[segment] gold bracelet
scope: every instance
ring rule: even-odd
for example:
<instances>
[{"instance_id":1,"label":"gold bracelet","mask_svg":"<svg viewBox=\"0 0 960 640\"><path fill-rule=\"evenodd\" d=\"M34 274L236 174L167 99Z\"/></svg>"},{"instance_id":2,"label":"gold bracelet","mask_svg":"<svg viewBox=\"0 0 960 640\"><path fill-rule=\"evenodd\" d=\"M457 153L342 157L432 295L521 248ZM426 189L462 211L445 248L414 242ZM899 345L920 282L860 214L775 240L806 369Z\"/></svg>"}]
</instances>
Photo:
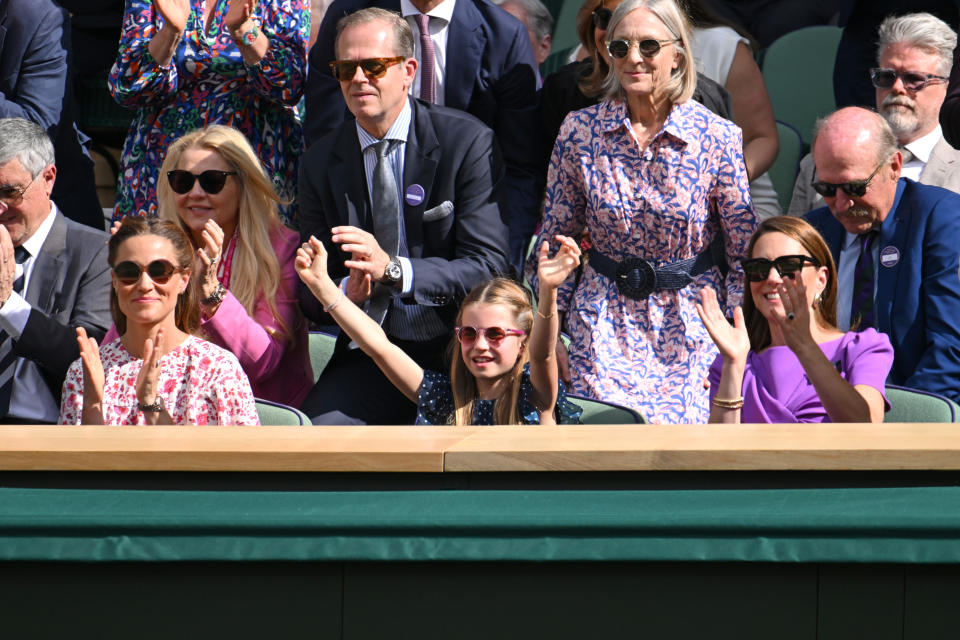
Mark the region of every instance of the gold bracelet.
<instances>
[{"instance_id":1,"label":"gold bracelet","mask_svg":"<svg viewBox=\"0 0 960 640\"><path fill-rule=\"evenodd\" d=\"M537 310L537 315L542 318L545 319L550 319L554 317L555 313L552 313L548 315L544 315L544 314L540 312L539 307Z\"/></svg>"},{"instance_id":2,"label":"gold bracelet","mask_svg":"<svg viewBox=\"0 0 960 640\"><path fill-rule=\"evenodd\" d=\"M714 397L712 403L716 406L724 409L733 410L738 410L742 408L744 404L744 400L743 396L733 398L724 398Z\"/></svg>"}]
</instances>

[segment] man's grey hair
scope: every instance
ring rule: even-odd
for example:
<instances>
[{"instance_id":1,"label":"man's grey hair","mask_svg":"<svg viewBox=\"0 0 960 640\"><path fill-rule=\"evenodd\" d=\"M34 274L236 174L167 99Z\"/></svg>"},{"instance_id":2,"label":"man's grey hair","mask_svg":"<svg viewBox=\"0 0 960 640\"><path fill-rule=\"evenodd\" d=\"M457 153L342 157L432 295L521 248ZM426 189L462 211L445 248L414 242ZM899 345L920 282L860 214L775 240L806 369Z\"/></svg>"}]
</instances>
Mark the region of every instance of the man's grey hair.
<instances>
[{"instance_id":1,"label":"man's grey hair","mask_svg":"<svg viewBox=\"0 0 960 640\"><path fill-rule=\"evenodd\" d=\"M55 163L54 149L50 138L45 130L34 122L21 118L0 118L0 166L5 165L15 159L19 160L22 167L31 174L31 178L36 178L46 167Z\"/></svg>"},{"instance_id":2,"label":"man's grey hair","mask_svg":"<svg viewBox=\"0 0 960 640\"><path fill-rule=\"evenodd\" d=\"M391 26L394 32L395 55L399 55L408 58L413 58L415 54L414 41L412 30L408 23L396 12L374 7L368 7L347 15L340 19L337 24L337 31L335 43L335 53L339 58L339 40L342 33L346 28L377 21L382 21Z\"/></svg>"},{"instance_id":3,"label":"man's grey hair","mask_svg":"<svg viewBox=\"0 0 960 640\"><path fill-rule=\"evenodd\" d=\"M879 164L884 162L888 159L899 149L897 139L889 123L878 113L871 109L862 108L863 111L873 115L871 119L874 125L875 162ZM817 141L826 125L832 120L835 112L816 120L813 129L811 152L815 149Z\"/></svg>"},{"instance_id":4,"label":"man's grey hair","mask_svg":"<svg viewBox=\"0 0 960 640\"><path fill-rule=\"evenodd\" d=\"M937 75L949 76L952 66L954 50L957 44L957 33L944 21L926 12L918 12L899 16L889 16L881 23L878 33L878 47L877 52L878 60L888 45L899 43L924 50L938 57Z\"/></svg>"},{"instance_id":5,"label":"man's grey hair","mask_svg":"<svg viewBox=\"0 0 960 640\"><path fill-rule=\"evenodd\" d=\"M494 4L501 5L510 2L521 6L526 14L528 22L526 26L531 30L538 41L542 41L546 36L551 36L554 25L554 20L550 12L544 4L539 0L493 0Z\"/></svg>"}]
</instances>

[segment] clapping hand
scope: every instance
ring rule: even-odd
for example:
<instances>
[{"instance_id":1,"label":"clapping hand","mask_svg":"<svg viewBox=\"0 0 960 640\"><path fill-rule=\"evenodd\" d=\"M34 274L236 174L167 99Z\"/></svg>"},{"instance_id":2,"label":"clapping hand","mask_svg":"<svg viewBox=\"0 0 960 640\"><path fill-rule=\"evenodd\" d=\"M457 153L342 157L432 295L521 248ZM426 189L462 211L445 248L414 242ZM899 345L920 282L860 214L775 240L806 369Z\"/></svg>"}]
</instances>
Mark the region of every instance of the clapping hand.
<instances>
[{"instance_id":1,"label":"clapping hand","mask_svg":"<svg viewBox=\"0 0 960 640\"><path fill-rule=\"evenodd\" d=\"M185 31L187 22L191 12L191 5L190 0L154 0L154 5L161 15L165 23L175 30L178 34Z\"/></svg>"},{"instance_id":2,"label":"clapping hand","mask_svg":"<svg viewBox=\"0 0 960 640\"><path fill-rule=\"evenodd\" d=\"M538 277L542 294L543 288L557 289L580 264L581 251L576 241L572 238L561 235L556 235L555 240L560 243L560 247L553 258L549 258L549 241L543 241L540 246L538 260Z\"/></svg>"},{"instance_id":3,"label":"clapping hand","mask_svg":"<svg viewBox=\"0 0 960 640\"><path fill-rule=\"evenodd\" d=\"M816 344L811 332L810 326L811 320L810 307L807 301L806 287L802 278L783 278L782 282L777 289L781 303L782 311L776 307L771 309L773 321L779 328L788 347L795 352L804 347L809 347Z\"/></svg>"},{"instance_id":4,"label":"clapping hand","mask_svg":"<svg viewBox=\"0 0 960 640\"><path fill-rule=\"evenodd\" d=\"M708 286L701 289L701 302L696 304L697 311L708 332L725 361L732 363L744 364L750 349L750 339L746 328L742 310L739 306L734 309L733 318L735 324L731 325L723 313L718 303L716 293L713 288Z\"/></svg>"},{"instance_id":5,"label":"clapping hand","mask_svg":"<svg viewBox=\"0 0 960 640\"><path fill-rule=\"evenodd\" d=\"M218 277L218 263L221 257L224 238L223 230L214 220L210 219L205 224L202 231L203 246L198 249L197 254L202 267L200 275L201 289L202 298L208 298L215 294L219 284Z\"/></svg>"},{"instance_id":6,"label":"clapping hand","mask_svg":"<svg viewBox=\"0 0 960 640\"><path fill-rule=\"evenodd\" d=\"M243 24L252 16L257 4L256 0L230 0L228 11L224 18L224 22L231 34L238 31Z\"/></svg>"},{"instance_id":7,"label":"clapping hand","mask_svg":"<svg viewBox=\"0 0 960 640\"><path fill-rule=\"evenodd\" d=\"M85 407L93 407L97 405L102 405L105 376L97 342L94 338L88 337L83 327L77 327L76 332L80 355L83 367L84 387L83 399Z\"/></svg>"},{"instance_id":8,"label":"clapping hand","mask_svg":"<svg viewBox=\"0 0 960 640\"><path fill-rule=\"evenodd\" d=\"M164 341L164 333L162 328L157 330L155 339L147 338L144 343L144 360L136 381L136 393L139 404L148 405L155 403L159 392L158 385L160 366L160 359L163 355Z\"/></svg>"},{"instance_id":9,"label":"clapping hand","mask_svg":"<svg viewBox=\"0 0 960 640\"><path fill-rule=\"evenodd\" d=\"M14 247L10 236L5 226L0 224L0 305L6 302L12 293L14 283L16 280L16 263Z\"/></svg>"}]
</instances>

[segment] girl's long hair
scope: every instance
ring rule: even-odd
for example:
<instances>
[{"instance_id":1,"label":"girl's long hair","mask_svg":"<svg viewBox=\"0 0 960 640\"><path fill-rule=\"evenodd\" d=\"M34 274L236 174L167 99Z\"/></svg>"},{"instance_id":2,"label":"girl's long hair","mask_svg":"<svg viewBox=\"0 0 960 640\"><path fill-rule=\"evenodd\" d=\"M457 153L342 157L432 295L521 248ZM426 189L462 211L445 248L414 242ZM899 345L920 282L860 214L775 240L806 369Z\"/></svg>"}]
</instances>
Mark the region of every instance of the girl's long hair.
<instances>
[{"instance_id":1,"label":"girl's long hair","mask_svg":"<svg viewBox=\"0 0 960 640\"><path fill-rule=\"evenodd\" d=\"M119 248L125 241L135 236L152 235L166 239L173 245L178 267L186 272L192 272L193 260L193 247L187 235L177 224L162 219L131 216L123 219L117 232L110 237L108 244L108 262L111 268L116 267L116 255ZM200 324L199 291L196 278L191 274L187 287L178 296L174 314L177 328L191 335L196 334ZM124 335L127 330L127 318L120 308L115 288L110 288L110 307L113 320L119 335Z\"/></svg>"},{"instance_id":2,"label":"girl's long hair","mask_svg":"<svg viewBox=\"0 0 960 640\"><path fill-rule=\"evenodd\" d=\"M235 178L239 187L239 210L237 215L236 244L231 270L229 289L251 317L254 317L258 297L261 293L287 340L293 335L290 328L283 321L276 304L277 292L282 283L281 267L270 241L272 235L280 231L281 224L276 207L282 201L274 189L260 161L244 135L235 129L221 125L213 125L191 132L174 141L169 148L161 168L157 188L159 217L176 222L189 234L189 230L179 218L173 192L165 178L168 171L176 169L184 151L191 148L207 149L217 152L237 174ZM296 292L286 292L293 297Z\"/></svg>"},{"instance_id":3,"label":"girl's long hair","mask_svg":"<svg viewBox=\"0 0 960 640\"><path fill-rule=\"evenodd\" d=\"M533 311L529 293L521 286L508 278L496 278L474 288L463 301L456 320L457 325L461 325L463 310L470 304L502 305L511 310L519 329L529 335L533 325ZM472 424L473 413L477 395L476 379L465 365L459 343L455 335L449 346L451 365L450 374L454 400L453 425L464 426ZM523 368L528 359L528 350L524 347L510 374L511 378L507 391L494 402L494 419L496 424L522 424L518 405L518 400Z\"/></svg>"}]
</instances>

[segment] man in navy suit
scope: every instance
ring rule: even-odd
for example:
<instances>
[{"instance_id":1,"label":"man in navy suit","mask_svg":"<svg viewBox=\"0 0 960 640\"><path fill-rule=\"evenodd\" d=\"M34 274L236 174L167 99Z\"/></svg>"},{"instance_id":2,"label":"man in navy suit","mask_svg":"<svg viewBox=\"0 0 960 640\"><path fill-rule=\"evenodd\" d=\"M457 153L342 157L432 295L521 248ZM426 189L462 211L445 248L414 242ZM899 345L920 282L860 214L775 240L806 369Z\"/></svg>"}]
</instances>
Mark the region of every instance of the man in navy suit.
<instances>
[{"instance_id":1,"label":"man in navy suit","mask_svg":"<svg viewBox=\"0 0 960 640\"><path fill-rule=\"evenodd\" d=\"M82 147L79 133L74 123L74 104L68 66L70 50L69 31L69 17L66 11L49 0L0 0L0 118L17 117L28 119L42 126L53 140L57 165L60 171L52 197L73 220L104 230L104 218L96 192L92 161Z\"/></svg>"},{"instance_id":2,"label":"man in navy suit","mask_svg":"<svg viewBox=\"0 0 960 640\"><path fill-rule=\"evenodd\" d=\"M337 20L364 7L378 7L401 13L413 31L419 71L411 85L413 96L470 113L494 130L506 165L505 197L502 215L510 230L510 262L519 270L531 236L538 220L542 186L538 177L539 129L537 97L538 76L528 34L522 22L485 0L336 0L327 10L316 41L310 52L310 68L306 90L307 112L304 130L308 145L324 134L337 127L346 115L338 84L331 74L329 64L334 59L334 44ZM427 27L422 34L418 21L426 21Z\"/></svg>"},{"instance_id":3,"label":"man in navy suit","mask_svg":"<svg viewBox=\"0 0 960 640\"><path fill-rule=\"evenodd\" d=\"M460 301L470 289L507 269L507 231L499 212L504 170L492 131L468 114L410 98L407 93L417 71L411 28L397 14L371 7L344 17L339 24L337 74L346 103L354 117L310 147L300 167L300 224L303 241L314 234L330 251L328 269L348 296L381 323L389 337L425 368L445 371L444 355ZM342 338L321 378L304 403L303 410L319 424L411 424L415 416L415 406L393 386L369 357ZM300 286L301 305L307 317L317 320L324 318L319 304L306 287Z\"/></svg>"},{"instance_id":4,"label":"man in navy suit","mask_svg":"<svg viewBox=\"0 0 960 640\"><path fill-rule=\"evenodd\" d=\"M960 280L957 275L960 250L960 196L953 192L900 177L902 157L892 130L881 116L865 109L853 107L839 110L817 124L813 149L815 168L814 185L828 204L805 216L825 237L837 264L837 319L840 330L859 327L873 326L889 335L896 356L888 382L934 392L960 402Z\"/></svg>"}]
</instances>

